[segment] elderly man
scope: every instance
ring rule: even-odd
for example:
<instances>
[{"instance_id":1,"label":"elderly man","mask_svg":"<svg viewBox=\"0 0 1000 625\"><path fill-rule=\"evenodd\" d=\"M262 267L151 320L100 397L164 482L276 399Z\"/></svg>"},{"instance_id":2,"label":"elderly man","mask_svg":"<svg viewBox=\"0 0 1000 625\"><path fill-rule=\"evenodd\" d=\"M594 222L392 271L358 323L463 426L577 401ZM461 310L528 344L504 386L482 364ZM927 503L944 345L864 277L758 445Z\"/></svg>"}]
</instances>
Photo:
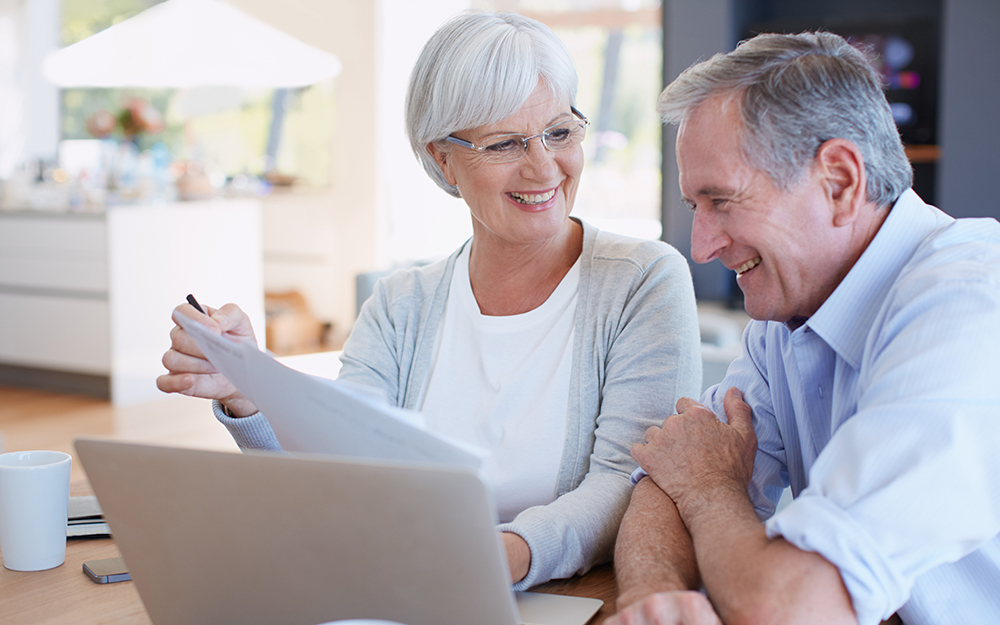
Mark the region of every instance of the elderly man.
<instances>
[{"instance_id":1,"label":"elderly man","mask_svg":"<svg viewBox=\"0 0 1000 625\"><path fill-rule=\"evenodd\" d=\"M608 623L874 623L888 619L908 625L1000 622L1000 397L1000 225L994 220L955 220L925 203L910 189L912 174L876 73L861 54L836 34L760 35L732 51L691 67L665 90L658 105L665 122L679 124L677 147L681 192L694 212L691 253L698 263L717 259L735 272L752 320L743 337L743 355L731 365L725 380L697 401L681 398L673 414L631 451L648 475L638 482L619 536L616 557L622 611ZM795 500L775 515L780 492L790 484Z\"/></svg>"}]
</instances>

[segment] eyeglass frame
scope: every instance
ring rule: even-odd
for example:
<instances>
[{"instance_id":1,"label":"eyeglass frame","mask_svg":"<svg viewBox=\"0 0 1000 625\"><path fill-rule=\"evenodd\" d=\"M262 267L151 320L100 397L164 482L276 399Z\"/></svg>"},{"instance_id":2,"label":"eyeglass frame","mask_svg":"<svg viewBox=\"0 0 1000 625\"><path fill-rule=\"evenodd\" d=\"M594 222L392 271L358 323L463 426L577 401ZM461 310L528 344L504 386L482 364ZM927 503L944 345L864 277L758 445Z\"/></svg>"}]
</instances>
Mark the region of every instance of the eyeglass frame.
<instances>
[{"instance_id":1,"label":"eyeglass frame","mask_svg":"<svg viewBox=\"0 0 1000 625\"><path fill-rule=\"evenodd\" d=\"M496 136L523 136L522 140L524 151L520 157L505 162L514 162L522 158L527 154L530 141L535 138L539 138L542 145L548 151L563 151L561 150L551 150L547 145L544 138L550 129L570 121L579 121L583 123L583 129L587 128L590 124L589 119L585 116L575 107L571 106L569 110L579 119L559 122L546 128L540 133L530 136L521 135L520 133L510 133ZM478 146L472 142L456 137L453 135L448 135L444 140L468 149L480 152L490 147L484 144Z\"/></svg>"}]
</instances>

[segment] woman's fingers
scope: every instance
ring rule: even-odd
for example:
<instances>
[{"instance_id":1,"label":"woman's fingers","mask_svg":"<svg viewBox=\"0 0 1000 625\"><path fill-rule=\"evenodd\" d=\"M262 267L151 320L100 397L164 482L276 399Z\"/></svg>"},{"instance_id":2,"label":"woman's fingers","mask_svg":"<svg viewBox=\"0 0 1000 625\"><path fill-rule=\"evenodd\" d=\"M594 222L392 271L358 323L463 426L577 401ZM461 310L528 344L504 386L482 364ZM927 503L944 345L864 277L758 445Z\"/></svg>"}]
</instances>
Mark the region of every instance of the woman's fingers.
<instances>
[{"instance_id":1,"label":"woman's fingers","mask_svg":"<svg viewBox=\"0 0 1000 625\"><path fill-rule=\"evenodd\" d=\"M199 356L194 356L172 348L163 355L161 361L164 367L171 373L217 374L218 372L212 363L203 357Z\"/></svg>"}]
</instances>

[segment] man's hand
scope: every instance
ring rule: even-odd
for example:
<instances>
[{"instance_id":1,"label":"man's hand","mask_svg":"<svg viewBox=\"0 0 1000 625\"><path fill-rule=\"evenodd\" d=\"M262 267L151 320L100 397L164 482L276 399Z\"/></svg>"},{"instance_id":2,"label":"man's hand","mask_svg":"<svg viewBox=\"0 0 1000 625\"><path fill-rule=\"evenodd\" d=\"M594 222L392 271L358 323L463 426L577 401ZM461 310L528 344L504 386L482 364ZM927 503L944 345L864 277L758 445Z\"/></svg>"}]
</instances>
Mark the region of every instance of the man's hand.
<instances>
[{"instance_id":1,"label":"man's hand","mask_svg":"<svg viewBox=\"0 0 1000 625\"><path fill-rule=\"evenodd\" d=\"M701 593L694 591L672 591L653 594L627 607L616 615L605 621L603 625L722 625L721 621L707 598Z\"/></svg>"},{"instance_id":2,"label":"man's hand","mask_svg":"<svg viewBox=\"0 0 1000 625\"><path fill-rule=\"evenodd\" d=\"M734 386L725 395L724 405L729 423L723 423L706 407L689 398L679 399L676 406L678 414L668 417L660 427L653 426L646 431L645 442L632 445L632 455L662 490L671 497L683 514L687 505L698 501L701 496L718 488L735 488L745 493L751 479L757 443L752 424L752 410L743 400L742 393Z\"/></svg>"}]
</instances>

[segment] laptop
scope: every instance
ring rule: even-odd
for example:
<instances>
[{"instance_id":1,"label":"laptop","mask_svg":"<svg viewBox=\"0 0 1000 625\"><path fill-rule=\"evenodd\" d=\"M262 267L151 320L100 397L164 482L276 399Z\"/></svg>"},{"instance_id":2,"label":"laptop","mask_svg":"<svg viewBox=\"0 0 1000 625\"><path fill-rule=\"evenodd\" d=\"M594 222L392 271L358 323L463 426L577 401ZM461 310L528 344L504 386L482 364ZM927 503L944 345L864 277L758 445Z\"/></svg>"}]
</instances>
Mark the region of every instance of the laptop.
<instances>
[{"instance_id":1,"label":"laptop","mask_svg":"<svg viewBox=\"0 0 1000 625\"><path fill-rule=\"evenodd\" d=\"M346 619L378 619L413 625L584 625L603 604L601 600L534 593L512 593L503 545L495 528L495 510L487 485L471 469L331 457L298 457L171 448L92 439L77 439L76 450L153 625L217 623L312 625Z\"/></svg>"}]
</instances>

